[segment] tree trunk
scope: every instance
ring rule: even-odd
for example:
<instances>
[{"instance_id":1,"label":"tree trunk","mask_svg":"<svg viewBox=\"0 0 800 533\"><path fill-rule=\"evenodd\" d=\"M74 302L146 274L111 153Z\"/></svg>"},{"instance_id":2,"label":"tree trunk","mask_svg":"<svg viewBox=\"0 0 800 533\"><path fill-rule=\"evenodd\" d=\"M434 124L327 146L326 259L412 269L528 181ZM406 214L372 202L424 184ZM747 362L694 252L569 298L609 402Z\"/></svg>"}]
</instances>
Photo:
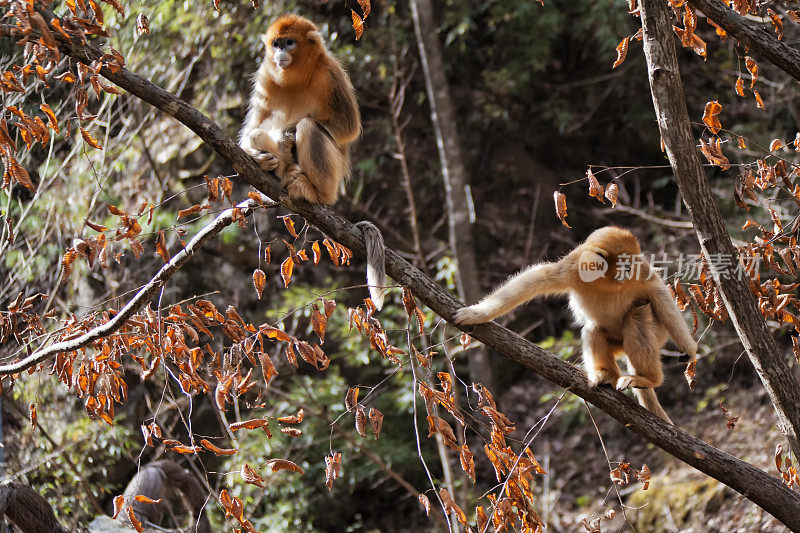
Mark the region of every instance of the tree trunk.
<instances>
[{"instance_id":1,"label":"tree trunk","mask_svg":"<svg viewBox=\"0 0 800 533\"><path fill-rule=\"evenodd\" d=\"M647 63L653 101L662 138L684 202L693 221L703 254L710 263L712 257L728 257L738 264L738 252L732 243L714 199L712 191L704 173L694 137L692 133L684 97L667 3L663 0L641 0L641 5L644 51ZM800 457L800 442L797 437L800 426L800 386L794 377L784 357L778 349L746 281L739 276L726 275L717 269L710 270L743 345L775 407L780 423L780 429L785 434L796 457Z\"/></svg>"},{"instance_id":2,"label":"tree trunk","mask_svg":"<svg viewBox=\"0 0 800 533\"><path fill-rule=\"evenodd\" d=\"M461 148L456 121L438 35L438 29L433 20L433 8L430 0L411 0L411 7L419 53L424 73L431 112L431 117L436 137L446 195L450 245L455 255L457 288L460 299L469 304L477 302L481 295L471 229L469 206L473 200L468 195L469 180ZM469 350L470 379L474 382L480 382L495 392L492 371L486 348L482 346Z\"/></svg>"}]
</instances>

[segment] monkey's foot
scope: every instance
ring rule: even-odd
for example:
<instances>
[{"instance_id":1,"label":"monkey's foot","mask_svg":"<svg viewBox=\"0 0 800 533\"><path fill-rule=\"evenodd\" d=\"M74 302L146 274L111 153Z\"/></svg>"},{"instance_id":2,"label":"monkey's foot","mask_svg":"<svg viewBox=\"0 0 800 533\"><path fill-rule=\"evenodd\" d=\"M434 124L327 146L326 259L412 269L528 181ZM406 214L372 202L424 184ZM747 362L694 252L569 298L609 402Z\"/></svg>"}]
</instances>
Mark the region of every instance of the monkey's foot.
<instances>
[{"instance_id":1,"label":"monkey's foot","mask_svg":"<svg viewBox=\"0 0 800 533\"><path fill-rule=\"evenodd\" d=\"M603 384L607 384L614 385L618 383L619 378L619 374L603 369L597 369L589 373L588 381L591 387L596 387Z\"/></svg>"},{"instance_id":2,"label":"monkey's foot","mask_svg":"<svg viewBox=\"0 0 800 533\"><path fill-rule=\"evenodd\" d=\"M298 173L288 172L284 177L284 184L291 198L303 199L311 203L318 204L324 204L330 202L324 202L317 190L303 173L299 171L299 167L292 165L298 169Z\"/></svg>"},{"instance_id":3,"label":"monkey's foot","mask_svg":"<svg viewBox=\"0 0 800 533\"><path fill-rule=\"evenodd\" d=\"M631 388L654 388L661 384L657 383L649 379L639 375L622 375L616 382L616 389L621 391Z\"/></svg>"},{"instance_id":4,"label":"monkey's foot","mask_svg":"<svg viewBox=\"0 0 800 533\"><path fill-rule=\"evenodd\" d=\"M262 151L252 148L245 149L258 163L261 168L266 171L274 171L277 169L279 161L274 155L268 152Z\"/></svg>"},{"instance_id":5,"label":"monkey's foot","mask_svg":"<svg viewBox=\"0 0 800 533\"><path fill-rule=\"evenodd\" d=\"M491 320L490 314L486 311L480 308L478 304L473 306L465 307L460 309L455 313L454 318L455 323L465 325L470 325L487 322Z\"/></svg>"}]
</instances>

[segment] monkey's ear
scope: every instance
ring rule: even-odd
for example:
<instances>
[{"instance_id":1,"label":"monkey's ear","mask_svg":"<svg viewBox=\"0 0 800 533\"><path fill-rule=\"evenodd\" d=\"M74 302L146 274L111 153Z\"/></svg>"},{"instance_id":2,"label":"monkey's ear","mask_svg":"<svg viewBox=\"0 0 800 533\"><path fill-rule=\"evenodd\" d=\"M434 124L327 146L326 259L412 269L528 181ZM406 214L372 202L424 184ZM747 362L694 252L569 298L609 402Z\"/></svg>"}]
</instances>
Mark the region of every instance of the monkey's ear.
<instances>
[{"instance_id":1,"label":"monkey's ear","mask_svg":"<svg viewBox=\"0 0 800 533\"><path fill-rule=\"evenodd\" d=\"M317 43L323 46L325 45L325 43L321 33L317 30L313 30L306 34L307 39L312 43Z\"/></svg>"},{"instance_id":2,"label":"monkey's ear","mask_svg":"<svg viewBox=\"0 0 800 533\"><path fill-rule=\"evenodd\" d=\"M261 42L263 43L265 47L269 48L269 42L267 36L267 34L262 34L260 37Z\"/></svg>"}]
</instances>

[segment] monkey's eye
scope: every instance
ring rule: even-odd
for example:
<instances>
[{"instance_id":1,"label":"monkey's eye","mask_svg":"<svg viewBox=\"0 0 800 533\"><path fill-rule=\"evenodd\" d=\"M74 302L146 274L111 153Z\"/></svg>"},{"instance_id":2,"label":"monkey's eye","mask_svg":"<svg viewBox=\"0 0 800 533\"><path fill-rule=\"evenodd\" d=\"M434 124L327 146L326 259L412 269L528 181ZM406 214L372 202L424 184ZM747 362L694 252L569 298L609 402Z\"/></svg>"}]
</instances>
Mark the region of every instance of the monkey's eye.
<instances>
[{"instance_id":1,"label":"monkey's eye","mask_svg":"<svg viewBox=\"0 0 800 533\"><path fill-rule=\"evenodd\" d=\"M290 38L291 39L286 39L285 44L286 48L288 48L290 49L295 47L296 43L296 41L295 40Z\"/></svg>"}]
</instances>

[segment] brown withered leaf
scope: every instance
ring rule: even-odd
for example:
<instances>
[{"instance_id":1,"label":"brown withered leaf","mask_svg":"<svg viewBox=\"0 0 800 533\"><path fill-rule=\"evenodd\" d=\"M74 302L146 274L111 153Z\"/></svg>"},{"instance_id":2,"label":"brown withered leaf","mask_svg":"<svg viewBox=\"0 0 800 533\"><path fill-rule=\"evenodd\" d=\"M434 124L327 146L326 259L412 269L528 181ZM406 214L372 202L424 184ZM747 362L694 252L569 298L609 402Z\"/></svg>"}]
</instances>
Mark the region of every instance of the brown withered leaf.
<instances>
[{"instance_id":1,"label":"brown withered leaf","mask_svg":"<svg viewBox=\"0 0 800 533\"><path fill-rule=\"evenodd\" d=\"M281 432L293 438L297 438L303 434L302 430L296 428L284 427L285 428L281 428Z\"/></svg>"},{"instance_id":2,"label":"brown withered leaf","mask_svg":"<svg viewBox=\"0 0 800 533\"><path fill-rule=\"evenodd\" d=\"M324 343L325 331L326 333L328 319L325 314L321 313L316 303L315 303L312 310L311 318L312 328L319 338L321 343Z\"/></svg>"},{"instance_id":3,"label":"brown withered leaf","mask_svg":"<svg viewBox=\"0 0 800 533\"><path fill-rule=\"evenodd\" d=\"M606 187L605 193L605 197L611 202L612 207L616 207L617 203L619 187L616 183L609 183Z\"/></svg>"},{"instance_id":4,"label":"brown withered leaf","mask_svg":"<svg viewBox=\"0 0 800 533\"><path fill-rule=\"evenodd\" d=\"M363 20L355 11L351 9L352 26L355 31L357 41L360 40L364 30Z\"/></svg>"},{"instance_id":5,"label":"brown withered leaf","mask_svg":"<svg viewBox=\"0 0 800 533\"><path fill-rule=\"evenodd\" d=\"M430 515L431 506L429 498L424 494L419 494L418 499L424 510L425 510L426 516Z\"/></svg>"},{"instance_id":6,"label":"brown withered leaf","mask_svg":"<svg viewBox=\"0 0 800 533\"><path fill-rule=\"evenodd\" d=\"M64 283L69 277L71 273L71 264L77 259L78 255L77 250L74 248L67 249L62 258L62 272L61 283Z\"/></svg>"},{"instance_id":7,"label":"brown withered leaf","mask_svg":"<svg viewBox=\"0 0 800 533\"><path fill-rule=\"evenodd\" d=\"M617 53L617 57L611 69L614 69L621 65L625 59L628 51L629 39L630 38L626 37L617 45L616 49Z\"/></svg>"},{"instance_id":8,"label":"brown withered leaf","mask_svg":"<svg viewBox=\"0 0 800 533\"><path fill-rule=\"evenodd\" d=\"M780 149L784 147L784 146L781 140L776 138L772 140L769 147L769 151L772 152Z\"/></svg>"},{"instance_id":9,"label":"brown withered leaf","mask_svg":"<svg viewBox=\"0 0 800 533\"><path fill-rule=\"evenodd\" d=\"M239 451L236 449L226 449L218 447L206 439L202 439L200 442L201 445L216 455L221 456L226 456L235 455Z\"/></svg>"},{"instance_id":10,"label":"brown withered leaf","mask_svg":"<svg viewBox=\"0 0 800 533\"><path fill-rule=\"evenodd\" d=\"M713 134L718 134L722 126L718 117L718 115L721 111L722 107L717 100L706 103L702 120L705 125L710 129Z\"/></svg>"},{"instance_id":11,"label":"brown withered leaf","mask_svg":"<svg viewBox=\"0 0 800 533\"><path fill-rule=\"evenodd\" d=\"M137 25L137 29L141 35L149 34L150 30L149 23L149 19L146 14L140 13L137 17L136 21Z\"/></svg>"},{"instance_id":12,"label":"brown withered leaf","mask_svg":"<svg viewBox=\"0 0 800 533\"><path fill-rule=\"evenodd\" d=\"M384 415L379 411L373 407L370 407L369 414L368 414L371 426L376 440L378 439L381 431Z\"/></svg>"},{"instance_id":13,"label":"brown withered leaf","mask_svg":"<svg viewBox=\"0 0 800 533\"><path fill-rule=\"evenodd\" d=\"M371 7L370 0L358 0L358 2L362 10L363 14L363 19L367 18L371 11Z\"/></svg>"},{"instance_id":14,"label":"brown withered leaf","mask_svg":"<svg viewBox=\"0 0 800 533\"><path fill-rule=\"evenodd\" d=\"M243 463L241 467L240 472L243 481L249 484L261 487L265 487L265 480L251 467L247 464Z\"/></svg>"},{"instance_id":15,"label":"brown withered leaf","mask_svg":"<svg viewBox=\"0 0 800 533\"><path fill-rule=\"evenodd\" d=\"M136 517L134 513L133 508L129 506L125 509L130 523L138 533L143 533L143 528L141 523Z\"/></svg>"},{"instance_id":16,"label":"brown withered leaf","mask_svg":"<svg viewBox=\"0 0 800 533\"><path fill-rule=\"evenodd\" d=\"M29 406L29 418L31 425L32 430L36 430L38 417L36 406L33 402Z\"/></svg>"},{"instance_id":17,"label":"brown withered leaf","mask_svg":"<svg viewBox=\"0 0 800 533\"><path fill-rule=\"evenodd\" d=\"M134 500L141 503L150 504L157 504L162 502L162 498L156 499L152 499L144 495L139 494L134 497Z\"/></svg>"},{"instance_id":18,"label":"brown withered leaf","mask_svg":"<svg viewBox=\"0 0 800 533\"><path fill-rule=\"evenodd\" d=\"M554 191L554 197L555 209L558 217L562 222L562 224L568 228L572 228L566 221L567 211L566 196L562 193L558 191Z\"/></svg>"},{"instance_id":19,"label":"brown withered leaf","mask_svg":"<svg viewBox=\"0 0 800 533\"><path fill-rule=\"evenodd\" d=\"M171 257L167 248L165 237L164 230L159 230L158 237L156 243L156 253L161 256L165 263L168 263Z\"/></svg>"},{"instance_id":20,"label":"brown withered leaf","mask_svg":"<svg viewBox=\"0 0 800 533\"><path fill-rule=\"evenodd\" d=\"M765 106L763 101L758 91L753 89L753 93L756 100L757 106L757 108L761 109L765 109Z\"/></svg>"},{"instance_id":21,"label":"brown withered leaf","mask_svg":"<svg viewBox=\"0 0 800 533\"><path fill-rule=\"evenodd\" d=\"M252 430L258 428L262 428L268 426L269 420L261 418L263 419L253 419L229 424L230 431L238 431L239 429L243 429Z\"/></svg>"},{"instance_id":22,"label":"brown withered leaf","mask_svg":"<svg viewBox=\"0 0 800 533\"><path fill-rule=\"evenodd\" d=\"M638 481L642 482L643 485L642 490L647 490L649 487L651 475L651 471L645 462L640 470L636 471L635 475Z\"/></svg>"},{"instance_id":23,"label":"brown withered leaf","mask_svg":"<svg viewBox=\"0 0 800 533\"><path fill-rule=\"evenodd\" d=\"M326 473L326 486L328 487L329 491L332 490L333 481L340 476L341 460L341 452L336 452L331 455L325 455Z\"/></svg>"},{"instance_id":24,"label":"brown withered leaf","mask_svg":"<svg viewBox=\"0 0 800 533\"><path fill-rule=\"evenodd\" d=\"M597 199L602 203L604 203L604 197L605 191L603 187L599 182L592 172L590 167L587 171L587 176L589 183L589 195Z\"/></svg>"},{"instance_id":25,"label":"brown withered leaf","mask_svg":"<svg viewBox=\"0 0 800 533\"><path fill-rule=\"evenodd\" d=\"M291 257L287 257L282 263L280 268L281 274L284 284L287 289L292 276L294 265L294 261Z\"/></svg>"},{"instance_id":26,"label":"brown withered leaf","mask_svg":"<svg viewBox=\"0 0 800 533\"><path fill-rule=\"evenodd\" d=\"M752 58L746 55L745 60L745 65L752 77L750 84L750 87L752 90L757 80L759 71L756 61Z\"/></svg>"},{"instance_id":27,"label":"brown withered leaf","mask_svg":"<svg viewBox=\"0 0 800 533\"><path fill-rule=\"evenodd\" d=\"M315 240L312 245L313 259L314 266L315 265L317 265L321 259L321 249L318 241Z\"/></svg>"},{"instance_id":28,"label":"brown withered leaf","mask_svg":"<svg viewBox=\"0 0 800 533\"><path fill-rule=\"evenodd\" d=\"M281 471L290 471L298 473L304 476L304 470L300 466L293 462L285 459L272 459L267 461L266 465L274 472Z\"/></svg>"},{"instance_id":29,"label":"brown withered leaf","mask_svg":"<svg viewBox=\"0 0 800 533\"><path fill-rule=\"evenodd\" d=\"M736 82L735 89L736 94L740 96L741 97L745 97L744 88L744 82L742 78L738 77Z\"/></svg>"},{"instance_id":30,"label":"brown withered leaf","mask_svg":"<svg viewBox=\"0 0 800 533\"><path fill-rule=\"evenodd\" d=\"M696 383L695 377L696 373L696 361L692 361L688 363L688 364L686 369L684 373L685 378L687 382L689 389L692 390Z\"/></svg>"},{"instance_id":31,"label":"brown withered leaf","mask_svg":"<svg viewBox=\"0 0 800 533\"><path fill-rule=\"evenodd\" d=\"M284 215L286 216L277 217L282 219L285 226L287 230L293 237L297 238L299 237L295 229L295 224L290 215Z\"/></svg>"},{"instance_id":32,"label":"brown withered leaf","mask_svg":"<svg viewBox=\"0 0 800 533\"><path fill-rule=\"evenodd\" d=\"M51 129L57 133L59 133L59 129L58 120L54 112L48 104L44 103L40 105L40 109L45 113L48 119L48 125Z\"/></svg>"},{"instance_id":33,"label":"brown withered leaf","mask_svg":"<svg viewBox=\"0 0 800 533\"><path fill-rule=\"evenodd\" d=\"M770 18L775 30L777 40L783 40L783 24L781 19L779 15L772 9L768 7L767 13Z\"/></svg>"},{"instance_id":34,"label":"brown withered leaf","mask_svg":"<svg viewBox=\"0 0 800 533\"><path fill-rule=\"evenodd\" d=\"M355 418L355 427L357 431L362 437L366 437L366 424L367 418L366 411L362 405L358 405L356 409Z\"/></svg>"},{"instance_id":35,"label":"brown withered leaf","mask_svg":"<svg viewBox=\"0 0 800 533\"><path fill-rule=\"evenodd\" d=\"M474 461L473 457L475 456L473 454L465 443L460 449L460 460L461 466L463 471L468 474L471 479L475 482L476 481L476 477Z\"/></svg>"},{"instance_id":36,"label":"brown withered leaf","mask_svg":"<svg viewBox=\"0 0 800 533\"><path fill-rule=\"evenodd\" d=\"M345 398L345 407L348 412L352 411L356 406L358 401L359 387L353 387L349 388Z\"/></svg>"},{"instance_id":37,"label":"brown withered leaf","mask_svg":"<svg viewBox=\"0 0 800 533\"><path fill-rule=\"evenodd\" d=\"M259 268L254 270L252 277L254 287L260 301L263 291L265 287L266 280L266 276L263 270Z\"/></svg>"},{"instance_id":38,"label":"brown withered leaf","mask_svg":"<svg viewBox=\"0 0 800 533\"><path fill-rule=\"evenodd\" d=\"M200 204L196 204L189 208L181 210L179 210L177 217L179 219L196 213L202 210L203 206Z\"/></svg>"},{"instance_id":39,"label":"brown withered leaf","mask_svg":"<svg viewBox=\"0 0 800 533\"><path fill-rule=\"evenodd\" d=\"M115 519L119 514L122 510L125 500L124 495L119 495L113 498L113 513L112 518Z\"/></svg>"},{"instance_id":40,"label":"brown withered leaf","mask_svg":"<svg viewBox=\"0 0 800 533\"><path fill-rule=\"evenodd\" d=\"M92 137L85 129L79 126L80 131L84 141L92 147L96 149L102 149L102 147L97 140Z\"/></svg>"},{"instance_id":41,"label":"brown withered leaf","mask_svg":"<svg viewBox=\"0 0 800 533\"><path fill-rule=\"evenodd\" d=\"M444 488L439 490L439 495L444 505L445 510L448 514L452 512L455 514L459 522L463 524L464 526L468 526L467 518L464 512L454 501L448 491Z\"/></svg>"},{"instance_id":42,"label":"brown withered leaf","mask_svg":"<svg viewBox=\"0 0 800 533\"><path fill-rule=\"evenodd\" d=\"M301 407L296 415L285 416L277 418L278 422L288 424L297 424L302 422L304 418L304 411Z\"/></svg>"}]
</instances>

